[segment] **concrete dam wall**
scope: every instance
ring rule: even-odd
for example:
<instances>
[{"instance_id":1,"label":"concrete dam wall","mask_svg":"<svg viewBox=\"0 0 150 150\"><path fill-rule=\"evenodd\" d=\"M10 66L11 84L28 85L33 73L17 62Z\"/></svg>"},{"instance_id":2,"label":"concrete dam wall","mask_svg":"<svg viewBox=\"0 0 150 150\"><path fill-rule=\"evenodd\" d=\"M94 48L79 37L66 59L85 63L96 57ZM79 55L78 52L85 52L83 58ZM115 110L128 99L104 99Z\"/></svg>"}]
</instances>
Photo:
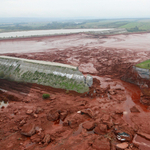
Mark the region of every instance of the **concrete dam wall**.
<instances>
[{"instance_id":1,"label":"concrete dam wall","mask_svg":"<svg viewBox=\"0 0 150 150\"><path fill-rule=\"evenodd\" d=\"M87 92L89 91L89 87L93 85L93 80L92 76L89 75L85 78L83 74L78 70L78 67L73 66L64 64L51 62L45 61L32 60L5 56L0 56L0 78L2 79L6 79L19 82L37 83L38 84L49 86L56 88L66 89L67 90L72 90L81 93Z\"/></svg>"}]
</instances>

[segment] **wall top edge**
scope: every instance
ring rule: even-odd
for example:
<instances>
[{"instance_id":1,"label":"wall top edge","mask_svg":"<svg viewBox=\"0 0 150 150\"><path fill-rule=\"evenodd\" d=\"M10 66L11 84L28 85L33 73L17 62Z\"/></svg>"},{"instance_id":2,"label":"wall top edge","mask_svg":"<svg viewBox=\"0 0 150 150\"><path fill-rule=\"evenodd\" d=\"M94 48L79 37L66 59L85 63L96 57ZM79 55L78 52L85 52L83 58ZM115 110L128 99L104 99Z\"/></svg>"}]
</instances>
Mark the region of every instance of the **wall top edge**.
<instances>
[{"instance_id":1,"label":"wall top edge","mask_svg":"<svg viewBox=\"0 0 150 150\"><path fill-rule=\"evenodd\" d=\"M59 63L55 62L51 62L38 60L34 60L21 58L6 56L0 56L0 59L6 59L18 61L22 61L26 62L39 64L52 66L61 67L73 69L78 70L78 67L76 66L74 66L66 64Z\"/></svg>"}]
</instances>

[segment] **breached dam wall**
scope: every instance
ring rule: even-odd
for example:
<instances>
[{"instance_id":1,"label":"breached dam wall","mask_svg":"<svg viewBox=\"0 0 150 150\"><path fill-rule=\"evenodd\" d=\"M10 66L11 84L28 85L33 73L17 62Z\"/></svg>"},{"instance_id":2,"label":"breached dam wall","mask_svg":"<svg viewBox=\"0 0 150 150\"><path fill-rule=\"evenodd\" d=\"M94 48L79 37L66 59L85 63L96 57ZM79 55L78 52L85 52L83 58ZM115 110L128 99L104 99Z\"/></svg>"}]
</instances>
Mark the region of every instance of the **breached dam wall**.
<instances>
[{"instance_id":1,"label":"breached dam wall","mask_svg":"<svg viewBox=\"0 0 150 150\"><path fill-rule=\"evenodd\" d=\"M133 68L136 72L137 70L137 72L141 78L146 79L150 79L150 73L149 69L146 69L133 66Z\"/></svg>"},{"instance_id":2,"label":"breached dam wall","mask_svg":"<svg viewBox=\"0 0 150 150\"><path fill-rule=\"evenodd\" d=\"M146 87L150 87L150 70L148 69L140 68L135 66L131 66L131 67L127 69L125 74L124 75L121 79L128 82L135 84L141 87L142 86L144 85Z\"/></svg>"},{"instance_id":3,"label":"breached dam wall","mask_svg":"<svg viewBox=\"0 0 150 150\"><path fill-rule=\"evenodd\" d=\"M43 85L50 86L56 88L60 88L69 90L73 90L77 92L82 93L89 91L89 86L93 85L93 79L89 74L87 77L87 81L86 79L82 73L78 70L78 67L73 66L64 64L51 62L34 60L25 59L13 57L4 56L0 56L0 78L5 79L21 82L35 83Z\"/></svg>"}]
</instances>

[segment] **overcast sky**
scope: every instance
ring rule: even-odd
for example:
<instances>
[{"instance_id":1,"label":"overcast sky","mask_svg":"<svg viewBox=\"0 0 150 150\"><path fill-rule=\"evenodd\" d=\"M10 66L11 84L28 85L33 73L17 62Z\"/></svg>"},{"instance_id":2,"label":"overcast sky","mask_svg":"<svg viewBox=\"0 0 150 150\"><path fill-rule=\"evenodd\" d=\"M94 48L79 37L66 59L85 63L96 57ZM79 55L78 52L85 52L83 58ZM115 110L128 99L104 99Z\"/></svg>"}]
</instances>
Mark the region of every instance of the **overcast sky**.
<instances>
[{"instance_id":1,"label":"overcast sky","mask_svg":"<svg viewBox=\"0 0 150 150\"><path fill-rule=\"evenodd\" d=\"M68 18L75 17L87 17L108 18L121 18L148 17L150 18L150 0L0 0L0 17L42 17L65 18L70 17Z\"/></svg>"}]
</instances>

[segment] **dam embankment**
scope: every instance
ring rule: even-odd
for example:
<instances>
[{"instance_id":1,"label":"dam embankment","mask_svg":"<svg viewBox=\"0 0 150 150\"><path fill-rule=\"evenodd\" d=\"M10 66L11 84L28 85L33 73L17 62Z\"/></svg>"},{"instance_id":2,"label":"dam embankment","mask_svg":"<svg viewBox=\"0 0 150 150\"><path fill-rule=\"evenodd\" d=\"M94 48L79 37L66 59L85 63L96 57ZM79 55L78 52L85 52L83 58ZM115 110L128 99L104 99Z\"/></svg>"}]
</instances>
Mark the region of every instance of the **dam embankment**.
<instances>
[{"instance_id":1,"label":"dam embankment","mask_svg":"<svg viewBox=\"0 0 150 150\"><path fill-rule=\"evenodd\" d=\"M78 67L73 66L64 64L51 62L45 61L32 60L13 57L4 56L0 56L0 78L20 82L36 83L39 84L49 86L56 88L58 88L75 91L79 93L83 93L89 91L89 86L91 86L93 82L93 78L89 75L85 78L83 74L78 70Z\"/></svg>"}]
</instances>

